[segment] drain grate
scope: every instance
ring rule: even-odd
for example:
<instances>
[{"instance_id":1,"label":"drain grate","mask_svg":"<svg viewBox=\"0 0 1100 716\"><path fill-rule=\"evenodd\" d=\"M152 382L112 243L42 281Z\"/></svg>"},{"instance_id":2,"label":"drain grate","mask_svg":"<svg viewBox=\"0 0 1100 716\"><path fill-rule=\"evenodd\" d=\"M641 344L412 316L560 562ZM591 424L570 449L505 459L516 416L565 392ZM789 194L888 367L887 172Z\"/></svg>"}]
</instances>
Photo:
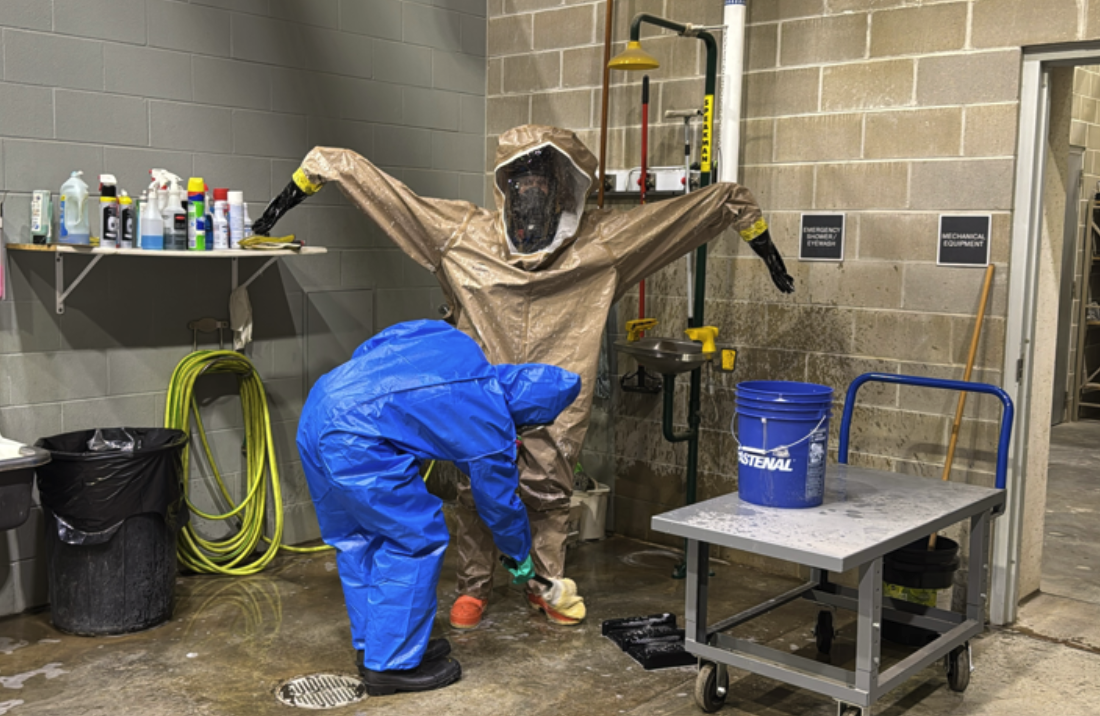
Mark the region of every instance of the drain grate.
<instances>
[{"instance_id":1,"label":"drain grate","mask_svg":"<svg viewBox=\"0 0 1100 716\"><path fill-rule=\"evenodd\" d=\"M276 694L279 701L290 706L309 709L332 709L355 703L366 698L366 688L360 679L346 675L328 674L315 674L290 679L278 687Z\"/></svg>"}]
</instances>

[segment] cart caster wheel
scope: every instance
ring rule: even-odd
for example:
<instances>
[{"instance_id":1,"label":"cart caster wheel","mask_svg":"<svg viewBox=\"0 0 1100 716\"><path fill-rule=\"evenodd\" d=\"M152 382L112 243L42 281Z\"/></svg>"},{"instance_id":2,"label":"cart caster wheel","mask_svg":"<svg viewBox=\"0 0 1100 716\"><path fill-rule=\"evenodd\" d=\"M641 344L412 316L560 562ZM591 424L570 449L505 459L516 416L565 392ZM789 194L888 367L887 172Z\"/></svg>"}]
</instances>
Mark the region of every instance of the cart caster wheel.
<instances>
[{"instance_id":1,"label":"cart caster wheel","mask_svg":"<svg viewBox=\"0 0 1100 716\"><path fill-rule=\"evenodd\" d=\"M947 677L949 688L954 691L960 693L965 691L969 684L971 667L969 642L952 651L947 657Z\"/></svg>"},{"instance_id":2,"label":"cart caster wheel","mask_svg":"<svg viewBox=\"0 0 1100 716\"><path fill-rule=\"evenodd\" d=\"M836 635L836 632L833 626L833 615L831 611L825 610L821 610L818 615L814 633L816 641L816 646L819 653L827 656L830 654L833 641Z\"/></svg>"},{"instance_id":3,"label":"cart caster wheel","mask_svg":"<svg viewBox=\"0 0 1100 716\"><path fill-rule=\"evenodd\" d=\"M862 716L863 712L860 708L852 706L844 707L840 712L840 716Z\"/></svg>"},{"instance_id":4,"label":"cart caster wheel","mask_svg":"<svg viewBox=\"0 0 1100 716\"><path fill-rule=\"evenodd\" d=\"M727 696L728 684L719 692L718 675L718 669L714 663L704 662L700 667L697 677L694 692L695 701L700 709L707 713L713 713L721 709Z\"/></svg>"}]
</instances>

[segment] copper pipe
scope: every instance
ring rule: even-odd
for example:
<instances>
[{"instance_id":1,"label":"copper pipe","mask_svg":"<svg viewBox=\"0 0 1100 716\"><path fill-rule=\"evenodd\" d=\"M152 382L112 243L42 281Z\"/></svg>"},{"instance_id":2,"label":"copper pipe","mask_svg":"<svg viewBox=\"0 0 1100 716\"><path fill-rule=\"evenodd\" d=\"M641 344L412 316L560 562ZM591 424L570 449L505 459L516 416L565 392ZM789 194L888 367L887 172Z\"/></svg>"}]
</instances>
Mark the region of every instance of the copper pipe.
<instances>
[{"instance_id":1,"label":"copper pipe","mask_svg":"<svg viewBox=\"0 0 1100 716\"><path fill-rule=\"evenodd\" d=\"M604 204L607 150L608 112L609 98L609 82L612 39L612 28L614 16L614 0L607 0L605 27L601 111L601 124L600 133L598 207L602 208Z\"/></svg>"}]
</instances>

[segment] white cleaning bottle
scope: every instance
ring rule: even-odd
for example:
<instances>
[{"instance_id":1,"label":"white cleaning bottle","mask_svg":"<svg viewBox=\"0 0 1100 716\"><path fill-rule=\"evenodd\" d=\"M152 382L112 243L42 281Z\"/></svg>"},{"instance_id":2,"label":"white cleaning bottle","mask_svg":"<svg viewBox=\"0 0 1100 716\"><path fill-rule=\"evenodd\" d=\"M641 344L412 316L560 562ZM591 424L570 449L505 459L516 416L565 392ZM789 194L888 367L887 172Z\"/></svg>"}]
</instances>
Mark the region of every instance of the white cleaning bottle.
<instances>
[{"instance_id":1,"label":"white cleaning bottle","mask_svg":"<svg viewBox=\"0 0 1100 716\"><path fill-rule=\"evenodd\" d=\"M104 248L118 248L121 235L120 205L117 192L117 180L113 175L103 174L100 177L100 246Z\"/></svg>"},{"instance_id":2,"label":"white cleaning bottle","mask_svg":"<svg viewBox=\"0 0 1100 716\"><path fill-rule=\"evenodd\" d=\"M244 238L244 220L243 191L230 191L228 194L230 249L240 249L239 245L242 238Z\"/></svg>"},{"instance_id":3,"label":"white cleaning bottle","mask_svg":"<svg viewBox=\"0 0 1100 716\"><path fill-rule=\"evenodd\" d=\"M84 172L78 170L73 172L69 180L62 185L60 191L60 200L59 242L65 244L82 244L86 245L90 243L90 225L88 213L88 185L80 178Z\"/></svg>"}]
</instances>

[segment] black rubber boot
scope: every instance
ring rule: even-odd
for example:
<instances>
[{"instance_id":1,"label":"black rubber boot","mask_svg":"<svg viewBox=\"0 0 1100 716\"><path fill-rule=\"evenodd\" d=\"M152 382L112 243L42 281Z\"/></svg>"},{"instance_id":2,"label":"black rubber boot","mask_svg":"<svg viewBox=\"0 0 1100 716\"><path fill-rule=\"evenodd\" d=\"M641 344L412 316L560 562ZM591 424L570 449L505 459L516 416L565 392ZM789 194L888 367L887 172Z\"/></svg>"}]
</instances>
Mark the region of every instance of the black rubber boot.
<instances>
[{"instance_id":1,"label":"black rubber boot","mask_svg":"<svg viewBox=\"0 0 1100 716\"><path fill-rule=\"evenodd\" d=\"M359 671L369 696L383 696L401 692L420 692L433 690L445 687L461 679L461 668L457 660L447 657L430 661L425 660L416 669L404 670L372 671L360 665Z\"/></svg>"},{"instance_id":2,"label":"black rubber boot","mask_svg":"<svg viewBox=\"0 0 1100 716\"><path fill-rule=\"evenodd\" d=\"M429 639L424 655L421 663L438 659L448 656L451 652L451 646L449 642L446 638ZM364 650L357 650L357 659L356 664L362 671L364 660Z\"/></svg>"}]
</instances>

